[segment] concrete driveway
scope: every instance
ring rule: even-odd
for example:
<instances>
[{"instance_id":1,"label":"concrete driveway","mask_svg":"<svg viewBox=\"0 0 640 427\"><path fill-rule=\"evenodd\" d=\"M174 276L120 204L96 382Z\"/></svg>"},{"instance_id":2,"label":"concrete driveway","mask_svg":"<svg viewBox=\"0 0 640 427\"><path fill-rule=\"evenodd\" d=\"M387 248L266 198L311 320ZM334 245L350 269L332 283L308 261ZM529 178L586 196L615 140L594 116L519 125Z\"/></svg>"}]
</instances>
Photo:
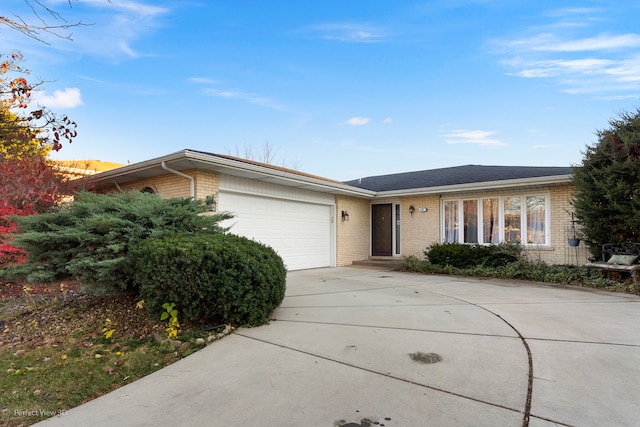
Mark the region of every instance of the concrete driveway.
<instances>
[{"instance_id":1,"label":"concrete driveway","mask_svg":"<svg viewBox=\"0 0 640 427\"><path fill-rule=\"evenodd\" d=\"M45 422L41 426L362 426L587 426L640 426L640 297L628 295L528 283L415 274L356 267L289 272L287 296L268 326L241 330L183 360L138 381Z\"/></svg>"}]
</instances>

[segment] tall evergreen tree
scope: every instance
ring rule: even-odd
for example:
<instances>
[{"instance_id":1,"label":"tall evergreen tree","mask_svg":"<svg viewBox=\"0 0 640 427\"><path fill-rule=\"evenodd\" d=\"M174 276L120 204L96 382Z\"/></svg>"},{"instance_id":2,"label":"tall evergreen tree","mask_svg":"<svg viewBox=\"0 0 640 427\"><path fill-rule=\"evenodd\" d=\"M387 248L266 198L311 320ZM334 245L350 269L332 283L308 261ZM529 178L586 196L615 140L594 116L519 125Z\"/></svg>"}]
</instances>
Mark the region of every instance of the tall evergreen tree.
<instances>
[{"instance_id":1,"label":"tall evergreen tree","mask_svg":"<svg viewBox=\"0 0 640 427\"><path fill-rule=\"evenodd\" d=\"M590 245L592 253L597 258L600 254L600 246L604 243L622 244L640 241L640 109L633 113L622 113L619 118L609 120L610 128L597 131L598 142L586 148L581 164L574 168L573 181L576 188L573 204L578 221L581 226L584 240Z\"/></svg>"}]
</instances>

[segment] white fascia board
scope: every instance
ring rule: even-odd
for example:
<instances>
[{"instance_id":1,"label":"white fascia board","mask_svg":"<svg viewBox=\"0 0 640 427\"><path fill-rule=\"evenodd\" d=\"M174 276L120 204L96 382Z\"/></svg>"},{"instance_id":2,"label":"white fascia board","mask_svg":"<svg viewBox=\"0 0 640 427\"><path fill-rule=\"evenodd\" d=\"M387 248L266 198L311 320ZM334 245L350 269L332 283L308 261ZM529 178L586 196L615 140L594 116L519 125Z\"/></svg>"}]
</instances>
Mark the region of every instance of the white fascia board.
<instances>
[{"instance_id":1,"label":"white fascia board","mask_svg":"<svg viewBox=\"0 0 640 427\"><path fill-rule=\"evenodd\" d=\"M171 154L96 174L93 178L99 181L106 181L149 169L161 167L163 162L170 166L173 161L187 160L199 163L242 171L254 175L256 179L266 178L275 183L279 181L285 185L284 181L299 187L320 191L363 198L375 198L376 192L355 187L335 181L325 180L307 175L290 172L256 164L188 150L183 150Z\"/></svg>"},{"instance_id":2,"label":"white fascia board","mask_svg":"<svg viewBox=\"0 0 640 427\"><path fill-rule=\"evenodd\" d=\"M335 181L327 180L303 174L299 174L248 162L216 156L189 150L182 150L158 158L152 159L103 172L83 179L96 179L100 182L148 169L160 167L162 162L169 164L173 161L190 160L216 166L224 167L255 174L257 179L262 178L271 178L272 182L283 181L291 182L295 186L311 189L315 188L319 191L370 199L394 197L445 194L451 193L492 190L530 186L536 186L566 184L571 181L572 174L519 179L430 187L377 192L352 186Z\"/></svg>"},{"instance_id":3,"label":"white fascia board","mask_svg":"<svg viewBox=\"0 0 640 427\"><path fill-rule=\"evenodd\" d=\"M335 181L327 180L307 175L290 172L239 160L230 159L222 157L212 156L206 154L187 150L185 154L187 158L209 164L231 168L254 174L258 177L265 177L272 178L270 181L277 183L277 181L286 181L294 184L293 186L311 189L314 187L319 191L329 191L337 194L350 195L357 197L371 198L375 197L376 192L355 187Z\"/></svg>"},{"instance_id":4,"label":"white fascia board","mask_svg":"<svg viewBox=\"0 0 640 427\"><path fill-rule=\"evenodd\" d=\"M485 182L421 188L415 188L403 190L395 190L378 192L376 197L409 196L430 195L434 195L463 192L473 192L497 190L507 188L513 188L533 186L542 186L564 184L569 184L573 175L563 175L539 177Z\"/></svg>"},{"instance_id":5,"label":"white fascia board","mask_svg":"<svg viewBox=\"0 0 640 427\"><path fill-rule=\"evenodd\" d=\"M102 172L97 173L93 178L101 181L127 175L128 174L152 168L161 167L162 162L170 162L174 160L178 160L185 157L184 155L184 151L180 151L168 155L128 165Z\"/></svg>"}]
</instances>

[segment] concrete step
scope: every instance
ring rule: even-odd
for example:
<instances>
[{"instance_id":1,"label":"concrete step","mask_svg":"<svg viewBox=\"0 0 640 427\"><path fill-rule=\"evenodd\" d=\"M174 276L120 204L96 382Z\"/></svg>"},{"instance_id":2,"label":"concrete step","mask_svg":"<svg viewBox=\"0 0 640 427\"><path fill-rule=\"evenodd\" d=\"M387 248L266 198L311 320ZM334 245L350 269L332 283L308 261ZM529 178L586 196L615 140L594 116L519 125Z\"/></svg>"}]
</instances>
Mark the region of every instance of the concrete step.
<instances>
[{"instance_id":1,"label":"concrete step","mask_svg":"<svg viewBox=\"0 0 640 427\"><path fill-rule=\"evenodd\" d=\"M393 270L397 269L403 265L403 259L393 258L368 258L370 259L363 260L353 261L351 265L356 266L377 267L386 269Z\"/></svg>"}]
</instances>

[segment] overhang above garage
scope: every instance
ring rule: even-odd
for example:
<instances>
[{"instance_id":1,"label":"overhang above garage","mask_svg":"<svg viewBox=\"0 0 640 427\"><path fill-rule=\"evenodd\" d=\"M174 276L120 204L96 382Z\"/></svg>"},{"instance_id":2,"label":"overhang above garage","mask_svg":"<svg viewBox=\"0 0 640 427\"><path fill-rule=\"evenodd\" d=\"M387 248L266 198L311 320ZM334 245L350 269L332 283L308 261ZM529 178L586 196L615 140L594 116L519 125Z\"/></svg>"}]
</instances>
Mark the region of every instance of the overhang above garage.
<instances>
[{"instance_id":1,"label":"overhang above garage","mask_svg":"<svg viewBox=\"0 0 640 427\"><path fill-rule=\"evenodd\" d=\"M121 185L132 182L164 175L168 173L163 164L173 170L181 172L195 169L212 171L222 174L260 180L266 182L309 190L365 198L371 198L375 197L375 192L358 188L336 181L284 168L235 157L185 149L168 155L100 173L90 178L97 188L109 187L115 184Z\"/></svg>"}]
</instances>

